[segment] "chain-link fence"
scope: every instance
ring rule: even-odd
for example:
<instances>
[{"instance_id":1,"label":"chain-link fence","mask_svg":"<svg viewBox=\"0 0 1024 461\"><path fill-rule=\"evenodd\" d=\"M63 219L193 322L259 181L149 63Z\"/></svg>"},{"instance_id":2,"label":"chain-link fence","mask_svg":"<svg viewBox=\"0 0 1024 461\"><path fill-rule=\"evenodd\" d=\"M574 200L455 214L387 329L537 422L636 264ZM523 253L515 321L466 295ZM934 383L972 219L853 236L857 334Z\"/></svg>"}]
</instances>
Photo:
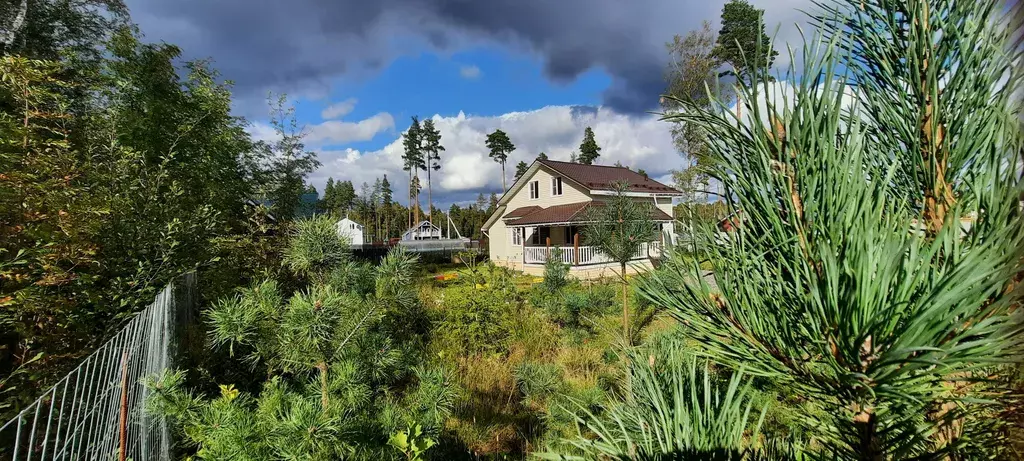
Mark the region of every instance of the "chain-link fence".
<instances>
[{"instance_id":1,"label":"chain-link fence","mask_svg":"<svg viewBox=\"0 0 1024 461\"><path fill-rule=\"evenodd\" d=\"M194 307L195 274L186 274L167 286L156 298L154 303L138 314L118 333L36 401L20 412L14 419L0 426L0 460L21 461L42 460L169 460L171 445L169 428L160 418L148 416L144 410L149 391L141 384L142 378L158 373L171 367L184 327L191 321Z\"/></svg>"}]
</instances>

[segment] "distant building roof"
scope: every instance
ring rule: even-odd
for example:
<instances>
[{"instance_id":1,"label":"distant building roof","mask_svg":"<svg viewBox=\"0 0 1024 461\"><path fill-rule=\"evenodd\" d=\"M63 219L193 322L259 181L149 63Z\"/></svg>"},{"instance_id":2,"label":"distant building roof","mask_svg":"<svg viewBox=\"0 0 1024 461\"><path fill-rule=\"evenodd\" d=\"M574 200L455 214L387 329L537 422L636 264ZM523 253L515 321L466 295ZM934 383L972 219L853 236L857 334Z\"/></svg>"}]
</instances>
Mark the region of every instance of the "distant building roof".
<instances>
[{"instance_id":1,"label":"distant building roof","mask_svg":"<svg viewBox=\"0 0 1024 461\"><path fill-rule=\"evenodd\" d=\"M683 195L680 191L652 179L644 175L624 167L599 165L588 165L584 164L549 160L538 160L538 162L554 170L577 183L591 190L613 190L615 182L623 182L628 183L627 191L632 192L651 193L671 195Z\"/></svg>"},{"instance_id":2,"label":"distant building roof","mask_svg":"<svg viewBox=\"0 0 1024 461\"><path fill-rule=\"evenodd\" d=\"M603 202L592 202L588 201L561 205L557 205L546 208L534 207L526 207L515 209L502 219L508 219L508 215L530 208L538 208L513 221L508 225L515 226L566 223L581 223L586 221L587 210L596 206L604 206ZM651 219L655 221L672 221L671 217L660 209L651 207Z\"/></svg>"}]
</instances>

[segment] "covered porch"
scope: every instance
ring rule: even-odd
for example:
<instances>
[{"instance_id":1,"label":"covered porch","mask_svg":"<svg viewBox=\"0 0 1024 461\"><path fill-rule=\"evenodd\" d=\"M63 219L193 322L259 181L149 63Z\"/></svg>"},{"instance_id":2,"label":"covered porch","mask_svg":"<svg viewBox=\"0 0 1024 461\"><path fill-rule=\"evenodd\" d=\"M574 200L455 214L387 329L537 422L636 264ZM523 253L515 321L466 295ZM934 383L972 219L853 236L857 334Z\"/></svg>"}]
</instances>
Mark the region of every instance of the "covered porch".
<instances>
[{"instance_id":1,"label":"covered porch","mask_svg":"<svg viewBox=\"0 0 1024 461\"><path fill-rule=\"evenodd\" d=\"M575 225L550 225L531 227L514 227L512 231L519 234L522 238L514 239L513 243L522 243L522 264L527 265L543 265L556 250L560 250L560 258L563 263L572 266L590 266L614 263L614 261L593 246L587 244L581 237L579 227ZM635 261L661 258L663 253L664 232L659 232L659 240L654 240L647 242L641 242L632 259Z\"/></svg>"}]
</instances>

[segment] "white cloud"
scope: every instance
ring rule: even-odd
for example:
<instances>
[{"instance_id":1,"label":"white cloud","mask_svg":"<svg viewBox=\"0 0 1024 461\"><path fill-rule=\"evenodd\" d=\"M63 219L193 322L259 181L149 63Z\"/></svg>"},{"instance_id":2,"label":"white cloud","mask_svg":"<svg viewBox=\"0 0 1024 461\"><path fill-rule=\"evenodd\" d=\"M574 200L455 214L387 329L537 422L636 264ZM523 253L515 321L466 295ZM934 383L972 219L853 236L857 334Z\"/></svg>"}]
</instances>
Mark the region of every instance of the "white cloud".
<instances>
[{"instance_id":1,"label":"white cloud","mask_svg":"<svg viewBox=\"0 0 1024 461\"><path fill-rule=\"evenodd\" d=\"M499 116L467 116L462 113L450 117L432 116L442 135L442 143L446 149L442 154L442 169L432 173L434 205L447 207L450 203L470 201L480 193L502 193L501 167L489 158L484 144L486 135L498 127L506 132L517 147L506 162L506 176L510 185L517 162L531 163L541 151L554 160L568 160L572 152L578 150L585 126L591 126L602 149L598 164L610 165L620 162L635 169L642 168L655 178L665 178L669 171L684 166L685 158L676 152L672 142L669 124L652 115L636 117L619 114L607 108L550 106L531 111L510 113ZM364 181L371 184L386 173L397 200L405 204L408 185L408 172L402 170L402 139L398 135L395 140L380 150L364 152L349 149L334 151L322 150L318 152L323 166L308 179L321 191L328 177L353 181L357 190ZM425 188L420 198L426 206L426 174L419 172Z\"/></svg>"},{"instance_id":2,"label":"white cloud","mask_svg":"<svg viewBox=\"0 0 1024 461\"><path fill-rule=\"evenodd\" d=\"M255 122L250 125L247 130L251 137L255 141L259 141L272 142L278 140L279 136L273 126L267 123L261 122Z\"/></svg>"},{"instance_id":3,"label":"white cloud","mask_svg":"<svg viewBox=\"0 0 1024 461\"><path fill-rule=\"evenodd\" d=\"M462 65L459 70L461 78L470 79L476 79L480 77L482 73L479 67L475 65Z\"/></svg>"},{"instance_id":4,"label":"white cloud","mask_svg":"<svg viewBox=\"0 0 1024 461\"><path fill-rule=\"evenodd\" d=\"M366 141L372 139L378 134L389 130L393 130L395 126L393 117L388 112L382 112L357 122L349 122L334 120L330 120L311 126L307 128L306 142L314 146L318 145L341 144L360 141Z\"/></svg>"},{"instance_id":5,"label":"white cloud","mask_svg":"<svg viewBox=\"0 0 1024 461\"><path fill-rule=\"evenodd\" d=\"M352 98L333 104L324 109L321 113L321 117L325 120L338 119L352 112L357 102L356 98Z\"/></svg>"}]
</instances>

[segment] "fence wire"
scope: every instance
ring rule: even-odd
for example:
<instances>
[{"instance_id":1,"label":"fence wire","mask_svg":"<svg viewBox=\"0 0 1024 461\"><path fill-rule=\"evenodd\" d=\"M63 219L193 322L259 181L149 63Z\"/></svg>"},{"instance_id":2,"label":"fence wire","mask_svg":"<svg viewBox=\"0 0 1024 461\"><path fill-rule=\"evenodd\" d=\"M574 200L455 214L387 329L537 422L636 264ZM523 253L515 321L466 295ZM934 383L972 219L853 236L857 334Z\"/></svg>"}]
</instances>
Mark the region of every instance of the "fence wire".
<instances>
[{"instance_id":1,"label":"fence wire","mask_svg":"<svg viewBox=\"0 0 1024 461\"><path fill-rule=\"evenodd\" d=\"M149 307L139 313L118 333L48 391L0 428L0 460L21 461L44 460L169 460L171 455L170 431L164 420L147 414L144 409L149 392L142 384L142 379L171 367L184 328L192 319L195 296L195 274L186 274L167 286Z\"/></svg>"}]
</instances>

